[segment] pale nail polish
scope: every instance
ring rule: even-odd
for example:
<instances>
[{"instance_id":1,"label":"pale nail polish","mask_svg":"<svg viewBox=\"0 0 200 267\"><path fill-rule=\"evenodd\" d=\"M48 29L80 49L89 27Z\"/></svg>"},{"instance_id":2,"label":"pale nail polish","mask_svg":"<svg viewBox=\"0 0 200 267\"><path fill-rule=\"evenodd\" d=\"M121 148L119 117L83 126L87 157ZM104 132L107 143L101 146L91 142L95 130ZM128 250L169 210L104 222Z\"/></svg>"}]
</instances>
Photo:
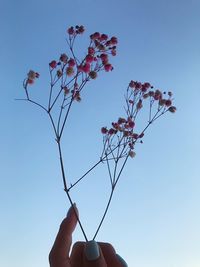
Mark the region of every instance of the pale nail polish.
<instances>
[{"instance_id":1,"label":"pale nail polish","mask_svg":"<svg viewBox=\"0 0 200 267\"><path fill-rule=\"evenodd\" d=\"M85 255L87 259L88 260L90 261L98 259L100 256L99 246L98 245L96 241L92 240L90 242L89 240L86 244L85 251Z\"/></svg>"}]
</instances>

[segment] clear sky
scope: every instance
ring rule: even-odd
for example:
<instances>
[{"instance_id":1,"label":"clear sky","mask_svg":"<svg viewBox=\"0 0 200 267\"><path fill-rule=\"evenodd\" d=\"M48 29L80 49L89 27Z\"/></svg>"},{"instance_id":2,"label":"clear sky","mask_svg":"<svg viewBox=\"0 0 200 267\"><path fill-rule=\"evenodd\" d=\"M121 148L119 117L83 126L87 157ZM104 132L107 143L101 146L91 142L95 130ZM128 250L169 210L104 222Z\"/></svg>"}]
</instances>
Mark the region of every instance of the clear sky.
<instances>
[{"instance_id":1,"label":"clear sky","mask_svg":"<svg viewBox=\"0 0 200 267\"><path fill-rule=\"evenodd\" d=\"M200 94L200 0L126 0L122 1L106 0L99 1L93 0L54 1L50 0L17 0L2 0L0 4L1 56L1 76L0 120L1 124L0 155L1 172L0 185L0 266L9 267L48 267L48 255L60 222L69 208L69 203L63 191L57 152L53 134L45 114L35 107L23 102L15 101L15 98L23 97L22 82L29 69L37 70L41 75L36 86L31 88L36 98L43 100L43 91L48 89L48 63L66 50L66 30L69 25L83 24L87 30L83 40L93 32L98 31L117 36L119 40L118 55L113 60L114 69L112 73L102 73L98 79L90 84L84 96L84 100L74 108L65 134L64 147L68 178L72 181L81 174L98 159L102 144L99 129L121 115L123 111L123 96L126 86L131 79L150 82L157 88L174 91L176 105L178 110L176 114L169 114L156 123L144 138L144 144L137 147L135 159L129 161L114 196L111 208L97 239L103 241L111 242L119 253L130 266L145 267L200 267L200 175L199 142L200 130L199 108ZM92 237L103 211L108 193L107 178L104 171L99 169L87 178L72 194L79 208L81 218L89 237ZM78 226L74 236L74 241L84 239ZM84 40L79 49L85 44Z\"/></svg>"}]
</instances>

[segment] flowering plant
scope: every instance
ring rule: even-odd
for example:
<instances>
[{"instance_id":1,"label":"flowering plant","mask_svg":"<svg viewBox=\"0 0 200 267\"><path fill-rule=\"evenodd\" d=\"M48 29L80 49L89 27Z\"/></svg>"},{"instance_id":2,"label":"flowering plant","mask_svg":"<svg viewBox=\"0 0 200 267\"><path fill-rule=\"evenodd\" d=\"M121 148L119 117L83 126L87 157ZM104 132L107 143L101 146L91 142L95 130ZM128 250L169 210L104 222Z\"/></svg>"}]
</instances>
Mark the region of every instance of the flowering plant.
<instances>
[{"instance_id":1,"label":"flowering plant","mask_svg":"<svg viewBox=\"0 0 200 267\"><path fill-rule=\"evenodd\" d=\"M71 27L67 31L68 37L67 42L69 50L68 54L62 53L58 59L54 59L49 63L50 85L47 104L45 105L33 100L30 95L29 85L34 84L35 80L39 78L39 73L32 70L29 71L24 81L23 85L25 92L26 98L20 100L27 101L39 107L48 115L55 137L57 145L64 189L71 204L73 203L70 192L85 176L101 163L106 163L111 187L110 195L104 213L95 233L93 239L95 239L107 213L115 189L124 168L127 162L128 158L132 158L136 155L135 150L135 144L144 142L142 140L146 131L152 123L163 115L168 112L175 113L176 107L172 105L172 92L162 92L157 89L155 90L151 84L147 82L143 83L131 80L125 92L125 114L112 123L110 128L102 127L101 132L103 136L103 149L99 160L75 182L69 185L65 174L65 168L62 151L62 144L61 142L70 111L75 102L81 102L82 92L88 82L97 78L100 72L108 72L113 70L113 66L110 62L110 57L115 56L118 42L116 37L109 38L108 35L97 32L90 35L89 42L85 56L81 59L79 59L74 48L74 44L78 36L83 34L85 30L83 26ZM143 105L147 105L148 109L148 115L147 122L143 129L138 132L136 129L138 115L143 109ZM88 240L80 219L77 215L78 222L86 241Z\"/></svg>"}]
</instances>

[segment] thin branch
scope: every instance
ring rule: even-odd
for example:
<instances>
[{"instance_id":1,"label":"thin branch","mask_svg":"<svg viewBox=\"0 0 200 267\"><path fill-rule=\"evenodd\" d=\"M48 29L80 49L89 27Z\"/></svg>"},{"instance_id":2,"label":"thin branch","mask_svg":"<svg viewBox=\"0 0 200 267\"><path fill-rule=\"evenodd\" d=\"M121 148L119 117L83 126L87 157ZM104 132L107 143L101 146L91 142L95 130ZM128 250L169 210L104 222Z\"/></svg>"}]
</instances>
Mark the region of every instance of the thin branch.
<instances>
[{"instance_id":1,"label":"thin branch","mask_svg":"<svg viewBox=\"0 0 200 267\"><path fill-rule=\"evenodd\" d=\"M70 202L73 207L73 202L67 188L66 176L65 175L64 167L62 155L60 140L57 140L58 148L59 152L59 156L61 168L63 183L64 187L64 191L65 191ZM87 242L88 240L82 225L77 213L76 214L76 210L75 212L77 219L78 222L83 234L86 241Z\"/></svg>"},{"instance_id":2,"label":"thin branch","mask_svg":"<svg viewBox=\"0 0 200 267\"><path fill-rule=\"evenodd\" d=\"M94 241L99 231L104 220L109 208L112 198L114 192L114 188L112 188L110 196L106 207L104 213L97 229L94 235L93 239Z\"/></svg>"}]
</instances>

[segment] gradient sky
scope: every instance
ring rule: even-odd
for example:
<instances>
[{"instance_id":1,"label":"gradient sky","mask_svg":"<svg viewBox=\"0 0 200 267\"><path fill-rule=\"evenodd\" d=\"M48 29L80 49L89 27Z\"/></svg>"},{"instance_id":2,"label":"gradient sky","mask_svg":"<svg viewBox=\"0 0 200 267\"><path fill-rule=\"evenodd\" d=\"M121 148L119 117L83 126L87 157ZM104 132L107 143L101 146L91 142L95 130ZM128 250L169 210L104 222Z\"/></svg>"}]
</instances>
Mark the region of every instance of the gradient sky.
<instances>
[{"instance_id":1,"label":"gradient sky","mask_svg":"<svg viewBox=\"0 0 200 267\"><path fill-rule=\"evenodd\" d=\"M178 110L176 114L168 114L155 124L144 138L144 144L136 148L137 155L134 160L129 160L114 196L111 208L97 239L103 241L111 242L118 252L130 266L145 267L200 267L200 261L200 162L199 158L200 144L199 138L200 134L199 104L200 98L200 0L126 0L122 1L106 0L99 1L93 0L56 1L48 0L17 0L2 0L0 4L1 56L1 73L0 77L1 87L0 110L1 127L0 150L1 175L0 182L0 209L1 213L0 228L0 266L9 267L48 267L48 255L59 225L70 205L63 191L56 146L49 122L41 110L24 102L17 101L13 99L23 97L22 82L29 69L37 70L42 76L31 89L36 98L43 100L43 92L49 86L48 63L66 50L66 28L72 25L83 24L87 30L83 42L77 49L81 50L90 34L97 31L117 36L119 40L118 56L113 59L114 71L110 73L102 73L97 80L89 84L84 96L84 100L73 109L65 135L64 145L67 176L70 181L78 177L98 159L102 144L99 129L122 115L124 90L130 80L148 81L157 88L173 91L176 105ZM88 236L92 237L103 211L108 193L107 178L104 171L99 168L77 187L72 196L79 208L81 218ZM74 236L74 242L84 238L78 226Z\"/></svg>"}]
</instances>

